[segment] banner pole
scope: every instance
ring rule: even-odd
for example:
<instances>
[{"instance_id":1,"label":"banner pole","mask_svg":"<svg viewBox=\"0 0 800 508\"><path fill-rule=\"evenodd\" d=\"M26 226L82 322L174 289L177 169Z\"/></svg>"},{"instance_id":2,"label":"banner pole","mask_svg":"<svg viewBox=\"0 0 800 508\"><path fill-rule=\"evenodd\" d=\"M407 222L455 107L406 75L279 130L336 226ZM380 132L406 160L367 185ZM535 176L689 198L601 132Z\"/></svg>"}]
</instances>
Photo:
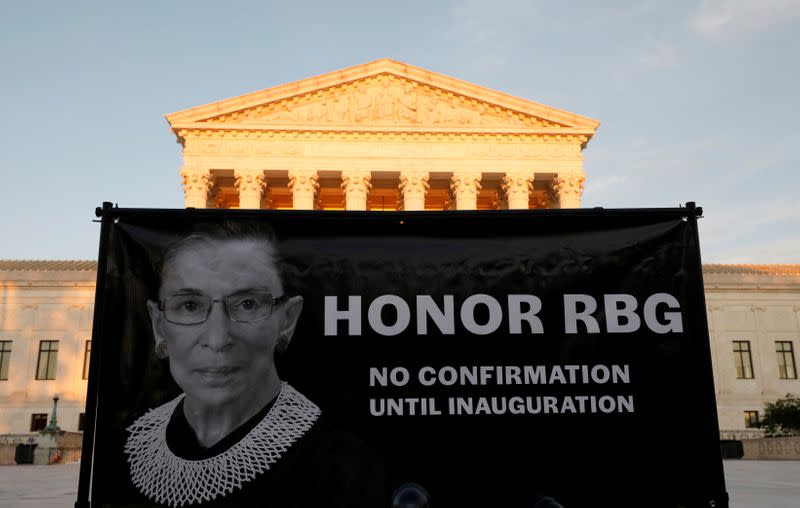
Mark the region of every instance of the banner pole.
<instances>
[{"instance_id":1,"label":"banner pole","mask_svg":"<svg viewBox=\"0 0 800 508\"><path fill-rule=\"evenodd\" d=\"M699 323L699 328L704 339L702 343L702 356L701 361L710 366L712 362L710 339L708 324L702 268L702 263L699 236L698 218L703 217L703 208L696 206L696 202L686 202L687 216L694 242L694 255L696 256L698 269L694 275L699 283L695 286L699 288L697 292L698 306L702 311L698 313ZM723 492L716 494L716 498L707 500L708 506L712 508L729 508L729 497L726 491L724 474L721 467L718 473L721 477L717 479L719 483L723 488ZM719 422L716 404L711 404L707 409L713 419L714 424L706 429L710 441L719 441ZM709 367L710 378L705 385L710 391L710 400L716 400L713 373ZM718 445L719 462L722 462L721 452Z\"/></svg>"},{"instance_id":2,"label":"banner pole","mask_svg":"<svg viewBox=\"0 0 800 508\"><path fill-rule=\"evenodd\" d=\"M95 294L92 333L92 352L90 356L83 435L80 470L75 508L90 508L89 493L92 469L98 394L98 378L102 347L103 307L104 302L103 293L105 285L106 261L106 247L110 230L112 203L103 201L102 208L98 207L95 212L96 217L101 217L101 222L97 274L97 282Z\"/></svg>"}]
</instances>

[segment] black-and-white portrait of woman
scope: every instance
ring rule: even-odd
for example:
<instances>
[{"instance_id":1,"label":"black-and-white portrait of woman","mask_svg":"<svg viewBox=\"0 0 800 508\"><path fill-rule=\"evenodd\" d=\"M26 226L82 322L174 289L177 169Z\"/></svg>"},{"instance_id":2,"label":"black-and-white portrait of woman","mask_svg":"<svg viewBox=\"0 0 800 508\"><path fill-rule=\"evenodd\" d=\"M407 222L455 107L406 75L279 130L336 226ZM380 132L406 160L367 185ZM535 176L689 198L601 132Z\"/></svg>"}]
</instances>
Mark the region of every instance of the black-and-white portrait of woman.
<instances>
[{"instance_id":1,"label":"black-and-white portrait of woman","mask_svg":"<svg viewBox=\"0 0 800 508\"><path fill-rule=\"evenodd\" d=\"M380 479L356 440L326 424L322 409L279 377L274 358L290 344L303 308L303 296L284 293L275 241L269 227L253 223L229 222L197 226L193 232L172 242L157 260L158 292L147 302L156 356L168 365L170 374L183 393L137 418L129 427L125 449L131 482L148 503L175 507L191 505L295 507L306 506L380 506L387 502L379 498Z\"/></svg>"}]
</instances>

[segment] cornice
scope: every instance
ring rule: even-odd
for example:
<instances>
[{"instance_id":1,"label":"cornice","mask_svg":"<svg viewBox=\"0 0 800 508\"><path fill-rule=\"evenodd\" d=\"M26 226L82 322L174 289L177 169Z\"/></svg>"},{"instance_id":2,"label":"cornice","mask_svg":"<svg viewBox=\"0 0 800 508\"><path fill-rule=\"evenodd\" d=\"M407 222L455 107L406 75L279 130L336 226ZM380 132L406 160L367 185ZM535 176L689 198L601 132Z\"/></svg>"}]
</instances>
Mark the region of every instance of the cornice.
<instances>
[{"instance_id":1,"label":"cornice","mask_svg":"<svg viewBox=\"0 0 800 508\"><path fill-rule=\"evenodd\" d=\"M780 288L788 288L796 291L800 291L800 275L764 274L734 273L714 273L705 268L703 275L704 283L707 288L723 288L727 289L740 287L744 290L752 289L761 290ZM713 265L716 266L727 266L725 265ZM728 266L734 267L737 265L729 265Z\"/></svg>"},{"instance_id":2,"label":"cornice","mask_svg":"<svg viewBox=\"0 0 800 508\"><path fill-rule=\"evenodd\" d=\"M373 127L332 129L328 127L313 128L308 126L270 127L245 126L232 128L227 126L202 123L182 125L175 131L182 145L187 138L232 139L300 139L307 140L320 139L343 140L379 140L383 139L396 140L458 140L556 143L573 145L578 144L583 149L593 133L578 129L560 129L556 130L536 129L458 129L452 128L432 129L396 127L377 128Z\"/></svg>"},{"instance_id":3,"label":"cornice","mask_svg":"<svg viewBox=\"0 0 800 508\"><path fill-rule=\"evenodd\" d=\"M535 128L473 127L460 128L456 127L424 127L402 126L366 126L362 127L321 125L317 126L307 124L283 125L226 124L198 122L189 122L185 123L178 123L172 128L179 134L185 131L206 131L227 133L242 132L319 132L342 133L360 132L369 133L398 133L421 134L451 133L469 135L489 135L504 134L560 136L581 135L589 138L594 132L590 130L579 128Z\"/></svg>"}]
</instances>

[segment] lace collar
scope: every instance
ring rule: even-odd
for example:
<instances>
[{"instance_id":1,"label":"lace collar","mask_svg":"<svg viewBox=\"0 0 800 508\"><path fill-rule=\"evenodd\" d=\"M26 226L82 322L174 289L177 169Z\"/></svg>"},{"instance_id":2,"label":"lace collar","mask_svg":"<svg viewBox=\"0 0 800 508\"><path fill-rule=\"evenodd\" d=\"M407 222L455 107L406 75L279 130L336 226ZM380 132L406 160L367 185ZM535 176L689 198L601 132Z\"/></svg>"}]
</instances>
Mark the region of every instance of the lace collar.
<instances>
[{"instance_id":1,"label":"lace collar","mask_svg":"<svg viewBox=\"0 0 800 508\"><path fill-rule=\"evenodd\" d=\"M204 460L187 460L177 456L169 449L166 439L167 426L176 407L183 398L183 394L137 419L128 429L129 435L124 450L128 457L131 481L147 497L159 503L174 507L209 501L227 495L270 469L290 447L311 428L321 412L318 407L286 383L282 383L281 390L272 407L258 424L238 442L222 453Z\"/></svg>"}]
</instances>

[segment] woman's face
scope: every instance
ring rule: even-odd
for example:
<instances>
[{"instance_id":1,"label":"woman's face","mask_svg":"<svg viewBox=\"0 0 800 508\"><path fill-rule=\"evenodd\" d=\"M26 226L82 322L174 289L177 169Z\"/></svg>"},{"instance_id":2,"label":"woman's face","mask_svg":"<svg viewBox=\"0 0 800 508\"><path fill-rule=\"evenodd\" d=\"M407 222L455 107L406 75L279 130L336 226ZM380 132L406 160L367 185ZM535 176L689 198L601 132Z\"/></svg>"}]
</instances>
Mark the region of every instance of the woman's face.
<instances>
[{"instance_id":1,"label":"woman's face","mask_svg":"<svg viewBox=\"0 0 800 508\"><path fill-rule=\"evenodd\" d=\"M206 321L198 324L186 325L176 324L168 321L156 302L147 302L153 324L156 342L163 340L167 343L171 375L186 394L187 401L212 407L221 406L252 397L253 390L263 390L278 381L274 365L274 356L277 340L289 341L302 306L302 298L296 297L287 302L274 307L269 317L249 323L232 321L227 316L222 302L214 302ZM275 297L283 295L279 276L266 251L267 245L262 242L243 240L207 241L179 252L164 265L159 300L180 295L195 294L218 299L247 290L269 291Z\"/></svg>"}]
</instances>

